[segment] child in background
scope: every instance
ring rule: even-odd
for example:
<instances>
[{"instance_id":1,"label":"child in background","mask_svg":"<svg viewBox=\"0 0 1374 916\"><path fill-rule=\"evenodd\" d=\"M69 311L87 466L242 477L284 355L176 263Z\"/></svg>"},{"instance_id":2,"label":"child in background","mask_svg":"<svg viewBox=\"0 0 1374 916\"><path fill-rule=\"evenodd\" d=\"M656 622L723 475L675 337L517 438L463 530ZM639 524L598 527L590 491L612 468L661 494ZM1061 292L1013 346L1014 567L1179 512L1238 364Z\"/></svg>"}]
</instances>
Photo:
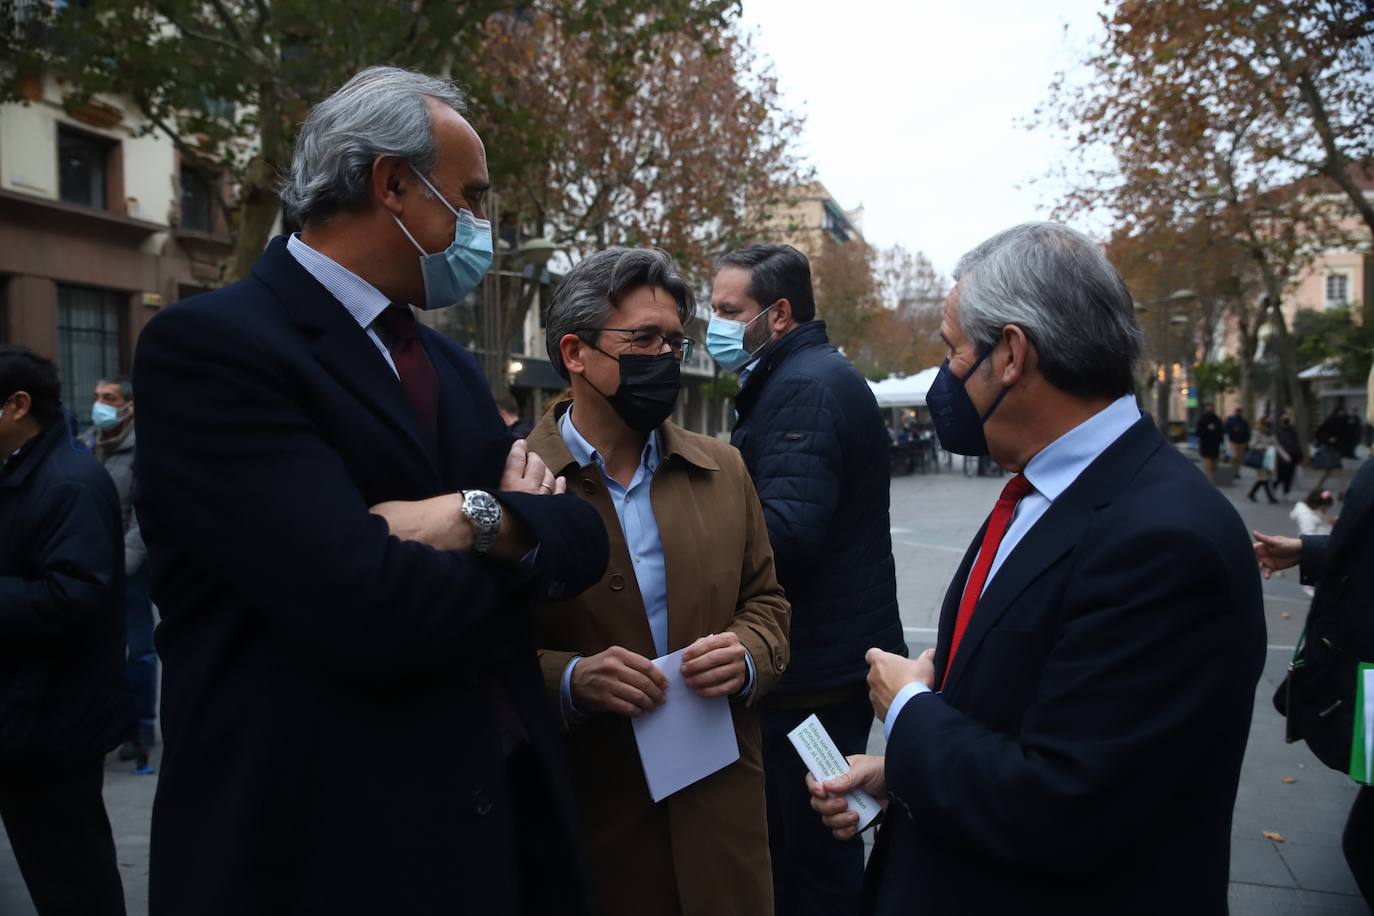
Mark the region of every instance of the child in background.
<instances>
[{"instance_id":1,"label":"child in background","mask_svg":"<svg viewBox=\"0 0 1374 916\"><path fill-rule=\"evenodd\" d=\"M1332 527L1331 520L1324 514L1332 507L1334 499L1332 491L1319 488L1312 491L1307 497L1295 504L1290 516L1298 526L1300 535L1321 535L1330 534Z\"/></svg>"},{"instance_id":2,"label":"child in background","mask_svg":"<svg viewBox=\"0 0 1374 916\"><path fill-rule=\"evenodd\" d=\"M1318 487L1302 500L1296 503L1290 515L1298 527L1300 535L1327 535L1332 531L1332 522L1325 513L1334 505L1334 497L1332 491ZM1303 586L1303 591L1310 597L1315 594L1315 588L1311 586Z\"/></svg>"}]
</instances>

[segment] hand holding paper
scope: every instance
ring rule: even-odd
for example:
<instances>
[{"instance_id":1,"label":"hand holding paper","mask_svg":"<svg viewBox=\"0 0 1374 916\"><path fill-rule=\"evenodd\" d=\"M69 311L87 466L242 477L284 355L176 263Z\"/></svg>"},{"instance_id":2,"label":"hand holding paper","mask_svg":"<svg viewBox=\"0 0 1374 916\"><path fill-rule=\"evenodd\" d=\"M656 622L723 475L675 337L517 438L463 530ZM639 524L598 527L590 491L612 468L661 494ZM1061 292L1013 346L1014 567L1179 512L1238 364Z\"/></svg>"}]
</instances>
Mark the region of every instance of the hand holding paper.
<instances>
[{"instance_id":1,"label":"hand holding paper","mask_svg":"<svg viewBox=\"0 0 1374 916\"><path fill-rule=\"evenodd\" d=\"M858 755L846 760L813 713L788 735L809 771L807 783L812 795L811 804L838 839L846 840L867 828L879 814L883 807L874 795L885 796L884 759L876 756Z\"/></svg>"},{"instance_id":2,"label":"hand holding paper","mask_svg":"<svg viewBox=\"0 0 1374 916\"><path fill-rule=\"evenodd\" d=\"M687 687L682 670L682 650L653 660L652 665L666 678L665 702L651 711L631 720L647 783L653 800L657 802L738 760L740 755L729 702L725 695L705 698Z\"/></svg>"}]
</instances>

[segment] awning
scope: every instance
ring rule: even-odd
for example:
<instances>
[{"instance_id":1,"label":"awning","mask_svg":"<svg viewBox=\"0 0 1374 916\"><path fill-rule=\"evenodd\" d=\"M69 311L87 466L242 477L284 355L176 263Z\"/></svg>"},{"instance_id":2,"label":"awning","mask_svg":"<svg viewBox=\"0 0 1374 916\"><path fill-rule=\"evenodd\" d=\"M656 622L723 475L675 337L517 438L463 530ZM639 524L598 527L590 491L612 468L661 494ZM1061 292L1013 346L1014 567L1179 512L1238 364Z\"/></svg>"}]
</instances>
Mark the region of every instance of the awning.
<instances>
[{"instance_id":1,"label":"awning","mask_svg":"<svg viewBox=\"0 0 1374 916\"><path fill-rule=\"evenodd\" d=\"M1327 361L1300 371L1297 377L1301 380L1316 380L1340 378L1340 371L1333 361Z\"/></svg>"},{"instance_id":2,"label":"awning","mask_svg":"<svg viewBox=\"0 0 1374 916\"><path fill-rule=\"evenodd\" d=\"M932 367L910 376L888 378L880 382L868 382L879 406L883 408L902 407L923 407L926 403L926 394L933 383L939 371L938 367Z\"/></svg>"},{"instance_id":3,"label":"awning","mask_svg":"<svg viewBox=\"0 0 1374 916\"><path fill-rule=\"evenodd\" d=\"M539 389L547 391L560 392L568 388L568 382L559 375L550 362L546 360L522 356L518 358L522 364L522 369L515 376L511 383L511 388L530 389Z\"/></svg>"}]
</instances>

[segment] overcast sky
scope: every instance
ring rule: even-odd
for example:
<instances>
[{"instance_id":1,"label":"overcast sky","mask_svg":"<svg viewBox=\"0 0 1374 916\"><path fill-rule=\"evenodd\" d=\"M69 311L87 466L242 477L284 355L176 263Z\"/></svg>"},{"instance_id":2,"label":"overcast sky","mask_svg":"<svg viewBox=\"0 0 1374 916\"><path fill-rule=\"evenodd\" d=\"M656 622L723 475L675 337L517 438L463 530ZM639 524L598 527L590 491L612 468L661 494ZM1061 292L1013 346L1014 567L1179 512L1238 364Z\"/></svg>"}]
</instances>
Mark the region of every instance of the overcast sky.
<instances>
[{"instance_id":1,"label":"overcast sky","mask_svg":"<svg viewBox=\"0 0 1374 916\"><path fill-rule=\"evenodd\" d=\"M822 3L811 0L743 0L743 25L754 34L757 47L773 63L788 108L806 115L802 152L839 203L847 209L864 205L864 235L877 246L897 243L926 253L946 275L963 252L1001 229L1025 220L1047 217L1055 196L1044 180L1032 186L1065 151L1058 139L1017 126L1045 97L1055 71L1072 66L1097 39L1103 0L850 0Z\"/></svg>"}]
</instances>

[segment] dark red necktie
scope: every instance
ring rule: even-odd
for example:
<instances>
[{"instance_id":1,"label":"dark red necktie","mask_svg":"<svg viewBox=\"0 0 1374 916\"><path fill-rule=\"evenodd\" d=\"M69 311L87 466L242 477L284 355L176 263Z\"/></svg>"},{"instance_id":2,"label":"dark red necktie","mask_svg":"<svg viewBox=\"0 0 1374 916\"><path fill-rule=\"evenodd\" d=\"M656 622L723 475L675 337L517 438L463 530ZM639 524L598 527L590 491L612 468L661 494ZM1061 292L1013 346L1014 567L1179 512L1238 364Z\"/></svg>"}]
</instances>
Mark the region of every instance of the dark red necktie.
<instances>
[{"instance_id":1,"label":"dark red necktie","mask_svg":"<svg viewBox=\"0 0 1374 916\"><path fill-rule=\"evenodd\" d=\"M999 547L1011 523L1016 506L1023 497L1035 491L1023 474L1017 474L1008 481L996 503L989 520L976 561L969 575L958 610L945 669L946 673L951 669L961 641L982 593Z\"/></svg>"},{"instance_id":2,"label":"dark red necktie","mask_svg":"<svg viewBox=\"0 0 1374 916\"><path fill-rule=\"evenodd\" d=\"M422 440L433 457L437 455L438 377L419 337L416 320L409 306L392 304L375 321L385 334L386 342L406 396L416 416Z\"/></svg>"}]
</instances>

